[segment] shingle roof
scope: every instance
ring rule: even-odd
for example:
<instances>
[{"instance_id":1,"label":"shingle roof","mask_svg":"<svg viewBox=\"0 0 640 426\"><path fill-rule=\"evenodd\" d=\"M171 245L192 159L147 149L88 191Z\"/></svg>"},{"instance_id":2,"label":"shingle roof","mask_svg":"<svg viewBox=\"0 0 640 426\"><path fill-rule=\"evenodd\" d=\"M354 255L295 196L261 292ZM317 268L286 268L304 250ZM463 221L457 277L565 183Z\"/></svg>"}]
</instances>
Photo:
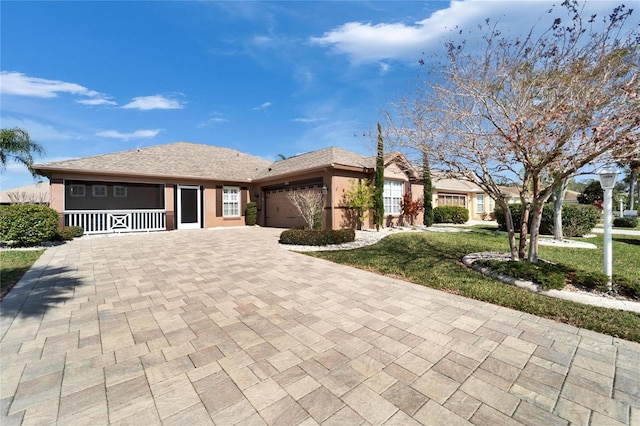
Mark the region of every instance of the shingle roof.
<instances>
[{"instance_id":1,"label":"shingle roof","mask_svg":"<svg viewBox=\"0 0 640 426\"><path fill-rule=\"evenodd\" d=\"M272 162L228 148L184 142L168 144L89 157L54 162L34 166L38 170L61 170L160 176L168 176L202 178L214 180L245 181L251 180L258 171L267 169Z\"/></svg>"},{"instance_id":2,"label":"shingle roof","mask_svg":"<svg viewBox=\"0 0 640 426\"><path fill-rule=\"evenodd\" d=\"M371 168L375 167L375 157L366 157L348 150L336 147L329 147L323 149L291 157L271 164L256 175L256 179L261 179L273 177L306 170L314 169L327 166L336 165L366 168Z\"/></svg>"}]
</instances>

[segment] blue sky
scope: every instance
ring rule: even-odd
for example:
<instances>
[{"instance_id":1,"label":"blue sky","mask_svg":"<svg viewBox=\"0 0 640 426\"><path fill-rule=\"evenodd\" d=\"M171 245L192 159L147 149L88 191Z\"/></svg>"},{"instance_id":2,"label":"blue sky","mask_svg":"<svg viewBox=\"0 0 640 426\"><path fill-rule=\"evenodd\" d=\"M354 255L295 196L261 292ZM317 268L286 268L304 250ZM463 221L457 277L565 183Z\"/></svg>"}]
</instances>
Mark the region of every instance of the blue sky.
<instances>
[{"instance_id":1,"label":"blue sky","mask_svg":"<svg viewBox=\"0 0 640 426\"><path fill-rule=\"evenodd\" d=\"M222 2L210 1L65 2L1 1L0 116L2 128L21 127L46 149L46 155L35 160L41 163L180 141L186 141L228 147L268 159L294 155L329 146L339 146L365 154L374 154L375 144L361 134L374 129L389 103L407 94L417 84L420 73L418 61L424 54L441 51L442 42L455 28L472 29L487 18L498 20L505 29L516 33L530 28L554 3L541 0L527 2L462 0L417 2L359 1ZM35 182L28 172L18 164L9 164L0 181L3 190ZM614 3L589 1L587 8L598 13L611 8Z\"/></svg>"}]
</instances>

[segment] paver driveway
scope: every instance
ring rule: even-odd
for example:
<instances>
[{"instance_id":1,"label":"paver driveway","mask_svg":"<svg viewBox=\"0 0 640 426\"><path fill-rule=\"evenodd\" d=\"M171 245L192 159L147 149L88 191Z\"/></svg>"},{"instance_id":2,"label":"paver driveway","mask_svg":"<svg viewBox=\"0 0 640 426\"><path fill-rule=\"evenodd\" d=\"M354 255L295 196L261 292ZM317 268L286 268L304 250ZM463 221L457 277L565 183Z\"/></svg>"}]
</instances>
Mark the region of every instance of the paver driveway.
<instances>
[{"instance_id":1,"label":"paver driveway","mask_svg":"<svg viewBox=\"0 0 640 426\"><path fill-rule=\"evenodd\" d=\"M1 378L2 424L174 424L388 424L536 424L640 424L640 345L509 310L282 250L277 245L278 230L254 228L174 232L81 239L48 250L2 304Z\"/></svg>"}]
</instances>

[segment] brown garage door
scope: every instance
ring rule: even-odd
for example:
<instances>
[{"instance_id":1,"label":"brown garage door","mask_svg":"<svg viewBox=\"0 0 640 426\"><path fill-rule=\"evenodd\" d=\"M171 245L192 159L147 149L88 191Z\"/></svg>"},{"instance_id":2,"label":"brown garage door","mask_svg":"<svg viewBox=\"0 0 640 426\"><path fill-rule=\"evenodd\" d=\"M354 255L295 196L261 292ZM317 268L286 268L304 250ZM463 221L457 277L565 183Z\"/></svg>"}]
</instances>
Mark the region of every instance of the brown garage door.
<instances>
[{"instance_id":1,"label":"brown garage door","mask_svg":"<svg viewBox=\"0 0 640 426\"><path fill-rule=\"evenodd\" d=\"M266 213L266 226L272 227L289 228L303 228L306 224L295 207L291 203L287 196L291 191L307 191L311 190L316 191L321 191L321 185L307 185L307 186L295 188L282 188L269 190L265 191Z\"/></svg>"}]
</instances>

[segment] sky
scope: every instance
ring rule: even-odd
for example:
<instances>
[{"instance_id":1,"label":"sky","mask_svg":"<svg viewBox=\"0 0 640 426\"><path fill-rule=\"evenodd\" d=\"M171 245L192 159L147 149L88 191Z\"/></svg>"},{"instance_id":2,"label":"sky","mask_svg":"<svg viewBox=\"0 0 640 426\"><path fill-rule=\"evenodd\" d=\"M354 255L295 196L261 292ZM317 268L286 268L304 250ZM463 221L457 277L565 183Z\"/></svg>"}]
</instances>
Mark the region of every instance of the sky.
<instances>
[{"instance_id":1,"label":"sky","mask_svg":"<svg viewBox=\"0 0 640 426\"><path fill-rule=\"evenodd\" d=\"M373 131L391 104L411 92L419 83L422 71L418 60L433 54L442 54L442 43L462 29L466 37L474 38L473 30L488 18L516 36L545 20L554 2L542 0L527 1L471 0L441 1L117 1L1 1L0 6L0 127L26 129L33 140L43 146L47 154L35 158L37 164L182 141L226 147L271 160L295 155L334 145L367 155L375 155L375 143L363 134ZM8 189L37 182L23 166L10 162L0 177L0 188ZM589 1L585 6L590 12L601 13L610 10L614 2Z\"/></svg>"}]
</instances>

